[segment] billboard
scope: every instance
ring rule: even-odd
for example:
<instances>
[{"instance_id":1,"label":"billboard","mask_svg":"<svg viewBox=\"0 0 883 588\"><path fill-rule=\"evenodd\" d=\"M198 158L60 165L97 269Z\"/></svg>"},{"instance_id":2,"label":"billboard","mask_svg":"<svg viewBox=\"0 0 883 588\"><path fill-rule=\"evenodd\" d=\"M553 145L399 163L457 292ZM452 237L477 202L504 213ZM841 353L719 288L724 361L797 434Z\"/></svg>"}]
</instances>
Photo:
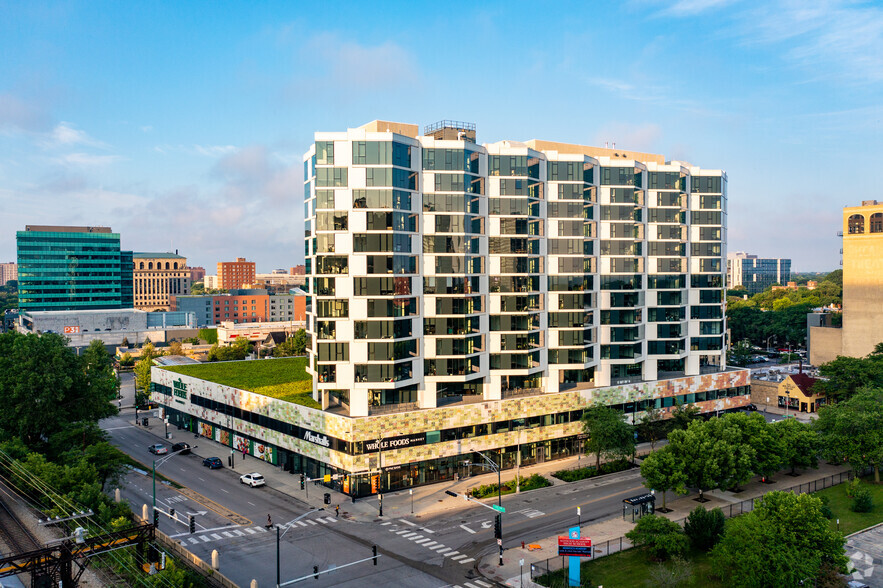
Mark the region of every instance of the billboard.
<instances>
[{"instance_id":1,"label":"billboard","mask_svg":"<svg viewBox=\"0 0 883 588\"><path fill-rule=\"evenodd\" d=\"M558 536L558 555L563 556L592 557L592 548L591 539L573 539L566 537Z\"/></svg>"}]
</instances>

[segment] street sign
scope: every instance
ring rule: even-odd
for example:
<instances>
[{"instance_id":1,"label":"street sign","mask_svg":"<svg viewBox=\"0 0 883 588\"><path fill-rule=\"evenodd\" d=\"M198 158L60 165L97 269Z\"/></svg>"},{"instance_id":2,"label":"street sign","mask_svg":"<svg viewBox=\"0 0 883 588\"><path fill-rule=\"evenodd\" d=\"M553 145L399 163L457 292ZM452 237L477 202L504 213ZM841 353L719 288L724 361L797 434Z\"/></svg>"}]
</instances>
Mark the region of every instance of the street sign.
<instances>
[{"instance_id":1,"label":"street sign","mask_svg":"<svg viewBox=\"0 0 883 588\"><path fill-rule=\"evenodd\" d=\"M503 507L499 505L490 505L491 508L501 513L505 513L505 507Z\"/></svg>"},{"instance_id":2,"label":"street sign","mask_svg":"<svg viewBox=\"0 0 883 588\"><path fill-rule=\"evenodd\" d=\"M566 537L558 536L558 556L565 556L592 557L592 550L591 539L573 539Z\"/></svg>"}]
</instances>

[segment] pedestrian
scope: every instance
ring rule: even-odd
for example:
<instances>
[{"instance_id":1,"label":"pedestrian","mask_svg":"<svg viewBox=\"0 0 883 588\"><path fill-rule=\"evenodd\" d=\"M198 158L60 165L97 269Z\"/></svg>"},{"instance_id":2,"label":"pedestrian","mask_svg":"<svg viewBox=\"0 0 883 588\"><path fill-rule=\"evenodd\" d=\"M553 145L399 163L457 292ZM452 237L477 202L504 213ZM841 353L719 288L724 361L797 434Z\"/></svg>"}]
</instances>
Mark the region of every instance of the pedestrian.
<instances>
[{"instance_id":1,"label":"pedestrian","mask_svg":"<svg viewBox=\"0 0 883 588\"><path fill-rule=\"evenodd\" d=\"M267 524L266 526L267 528L271 528L272 526L272 522L270 514L268 514L267 520Z\"/></svg>"},{"instance_id":2,"label":"pedestrian","mask_svg":"<svg viewBox=\"0 0 883 588\"><path fill-rule=\"evenodd\" d=\"M336 504L335 509L336 518L339 518L339 505L337 505Z\"/></svg>"},{"instance_id":3,"label":"pedestrian","mask_svg":"<svg viewBox=\"0 0 883 588\"><path fill-rule=\"evenodd\" d=\"M243 444L242 450L243 460L245 459L247 451L246 452L246 448Z\"/></svg>"}]
</instances>

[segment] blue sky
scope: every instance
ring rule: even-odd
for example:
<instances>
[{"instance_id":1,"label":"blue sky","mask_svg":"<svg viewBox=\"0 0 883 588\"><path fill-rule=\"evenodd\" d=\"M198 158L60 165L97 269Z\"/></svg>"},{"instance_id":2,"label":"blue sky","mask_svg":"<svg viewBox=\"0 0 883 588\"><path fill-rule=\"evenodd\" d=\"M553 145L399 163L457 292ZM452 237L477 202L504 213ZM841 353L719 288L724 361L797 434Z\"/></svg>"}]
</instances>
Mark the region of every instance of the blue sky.
<instances>
[{"instance_id":1,"label":"blue sky","mask_svg":"<svg viewBox=\"0 0 883 588\"><path fill-rule=\"evenodd\" d=\"M729 250L792 258L795 271L829 271L839 267L841 208L880 197L878 164L883 158L883 6L864 2L742 2L719 0L524 3L518 2L357 3L231 2L0 2L0 262L15 259L15 232L28 224L108 225L122 234L122 247L139 251L175 249L212 273L216 262L242 256L257 262L259 271L290 267L303 259L301 158L316 131L344 130L377 118L425 125L444 118L476 122L479 141L542 139L651 151L709 168L724 168L729 174Z\"/></svg>"}]
</instances>

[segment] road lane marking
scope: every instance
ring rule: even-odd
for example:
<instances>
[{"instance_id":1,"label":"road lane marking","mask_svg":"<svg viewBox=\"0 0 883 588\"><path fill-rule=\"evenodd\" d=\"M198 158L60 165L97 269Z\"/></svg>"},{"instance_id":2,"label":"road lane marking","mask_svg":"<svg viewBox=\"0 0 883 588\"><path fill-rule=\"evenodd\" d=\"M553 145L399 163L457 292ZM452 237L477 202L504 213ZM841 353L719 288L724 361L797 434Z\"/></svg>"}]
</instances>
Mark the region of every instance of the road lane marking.
<instances>
[{"instance_id":1,"label":"road lane marking","mask_svg":"<svg viewBox=\"0 0 883 588\"><path fill-rule=\"evenodd\" d=\"M258 505L254 505L256 504L249 502L251 501L247 501L247 502L249 505L257 507L256 506Z\"/></svg>"},{"instance_id":2,"label":"road lane marking","mask_svg":"<svg viewBox=\"0 0 883 588\"><path fill-rule=\"evenodd\" d=\"M492 585L487 583L480 580L474 580L476 583L485 588L492 588Z\"/></svg>"},{"instance_id":3,"label":"road lane marking","mask_svg":"<svg viewBox=\"0 0 883 588\"><path fill-rule=\"evenodd\" d=\"M427 548L433 548L433 546L436 546L441 545L436 542L433 541L433 542L422 545Z\"/></svg>"},{"instance_id":4,"label":"road lane marking","mask_svg":"<svg viewBox=\"0 0 883 588\"><path fill-rule=\"evenodd\" d=\"M466 557L468 557L464 554L460 554L450 558L454 561L457 561Z\"/></svg>"},{"instance_id":5,"label":"road lane marking","mask_svg":"<svg viewBox=\"0 0 883 588\"><path fill-rule=\"evenodd\" d=\"M312 525L317 525L317 524L314 520L310 519L308 519L307 522Z\"/></svg>"},{"instance_id":6,"label":"road lane marking","mask_svg":"<svg viewBox=\"0 0 883 588\"><path fill-rule=\"evenodd\" d=\"M441 549L436 549L436 552L440 554L444 554L447 552L452 551L452 549L445 546L441 546Z\"/></svg>"},{"instance_id":7,"label":"road lane marking","mask_svg":"<svg viewBox=\"0 0 883 588\"><path fill-rule=\"evenodd\" d=\"M453 550L449 552L444 554L445 556L446 557L450 557L458 554L460 552L454 551Z\"/></svg>"},{"instance_id":8,"label":"road lane marking","mask_svg":"<svg viewBox=\"0 0 883 588\"><path fill-rule=\"evenodd\" d=\"M225 490L227 489L219 488L226 493L230 494L229 493L229 491Z\"/></svg>"},{"instance_id":9,"label":"road lane marking","mask_svg":"<svg viewBox=\"0 0 883 588\"><path fill-rule=\"evenodd\" d=\"M219 540L223 538L218 534L215 533L210 536L216 540Z\"/></svg>"},{"instance_id":10,"label":"road lane marking","mask_svg":"<svg viewBox=\"0 0 883 588\"><path fill-rule=\"evenodd\" d=\"M405 519L400 519L400 522L414 527L418 526L416 524Z\"/></svg>"},{"instance_id":11,"label":"road lane marking","mask_svg":"<svg viewBox=\"0 0 883 588\"><path fill-rule=\"evenodd\" d=\"M210 542L211 540L208 536L204 535L203 535L199 538L204 542Z\"/></svg>"},{"instance_id":12,"label":"road lane marking","mask_svg":"<svg viewBox=\"0 0 883 588\"><path fill-rule=\"evenodd\" d=\"M464 525L460 525L460 529L461 528L472 534L474 534L477 532Z\"/></svg>"},{"instance_id":13,"label":"road lane marking","mask_svg":"<svg viewBox=\"0 0 883 588\"><path fill-rule=\"evenodd\" d=\"M458 563L462 564L466 564L475 561L474 558L467 558L467 559L459 561Z\"/></svg>"},{"instance_id":14,"label":"road lane marking","mask_svg":"<svg viewBox=\"0 0 883 588\"><path fill-rule=\"evenodd\" d=\"M420 527L420 530L424 531L431 534L434 534L435 532L431 530L424 527Z\"/></svg>"},{"instance_id":15,"label":"road lane marking","mask_svg":"<svg viewBox=\"0 0 883 588\"><path fill-rule=\"evenodd\" d=\"M415 540L415 543L419 544L423 544L431 541L431 539L427 538L423 538L425 539Z\"/></svg>"},{"instance_id":16,"label":"road lane marking","mask_svg":"<svg viewBox=\"0 0 883 588\"><path fill-rule=\"evenodd\" d=\"M302 521L296 521L298 525L302 526L303 527L307 527L310 526L306 523Z\"/></svg>"},{"instance_id":17,"label":"road lane marking","mask_svg":"<svg viewBox=\"0 0 883 588\"><path fill-rule=\"evenodd\" d=\"M250 534L255 534L258 532L251 528L245 528L246 532Z\"/></svg>"},{"instance_id":18,"label":"road lane marking","mask_svg":"<svg viewBox=\"0 0 883 588\"><path fill-rule=\"evenodd\" d=\"M389 525L392 523L390 522L384 522L380 524L382 525L380 526L384 526Z\"/></svg>"},{"instance_id":19,"label":"road lane marking","mask_svg":"<svg viewBox=\"0 0 883 588\"><path fill-rule=\"evenodd\" d=\"M423 538L423 536L418 534L410 537L409 536L409 540L416 541L422 538Z\"/></svg>"},{"instance_id":20,"label":"road lane marking","mask_svg":"<svg viewBox=\"0 0 883 588\"><path fill-rule=\"evenodd\" d=\"M411 532L410 530L406 529L404 530L396 531L396 534L399 535L404 535L402 534L407 533Z\"/></svg>"}]
</instances>

